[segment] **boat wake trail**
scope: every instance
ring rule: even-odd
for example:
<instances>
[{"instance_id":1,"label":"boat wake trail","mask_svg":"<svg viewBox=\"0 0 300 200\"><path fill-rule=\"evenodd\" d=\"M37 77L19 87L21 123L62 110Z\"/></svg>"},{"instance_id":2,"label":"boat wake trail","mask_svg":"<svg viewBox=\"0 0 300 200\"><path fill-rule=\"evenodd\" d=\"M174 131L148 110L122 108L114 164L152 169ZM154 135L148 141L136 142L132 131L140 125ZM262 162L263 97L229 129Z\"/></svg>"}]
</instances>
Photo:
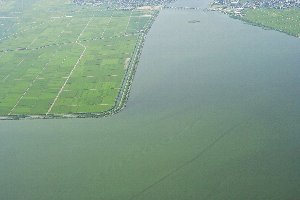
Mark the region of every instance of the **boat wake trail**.
<instances>
[{"instance_id":1,"label":"boat wake trail","mask_svg":"<svg viewBox=\"0 0 300 200\"><path fill-rule=\"evenodd\" d=\"M226 130L220 135L211 143L207 146L201 151L191 159L185 162L172 170L150 185L145 188L130 198L129 200L133 200L139 197L146 192L155 186L159 184L171 176L192 163L198 159L213 147L221 140L227 135L233 131L237 129L251 120L249 119L236 124L227 130Z\"/></svg>"}]
</instances>

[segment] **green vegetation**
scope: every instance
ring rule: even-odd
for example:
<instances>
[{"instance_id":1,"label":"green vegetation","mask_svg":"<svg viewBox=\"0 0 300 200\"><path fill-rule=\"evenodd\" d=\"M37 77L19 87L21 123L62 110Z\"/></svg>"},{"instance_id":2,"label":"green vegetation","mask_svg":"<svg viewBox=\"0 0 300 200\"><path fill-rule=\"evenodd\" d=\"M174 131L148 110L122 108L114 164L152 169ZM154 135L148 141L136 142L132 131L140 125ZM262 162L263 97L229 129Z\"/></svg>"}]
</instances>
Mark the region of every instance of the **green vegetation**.
<instances>
[{"instance_id":1,"label":"green vegetation","mask_svg":"<svg viewBox=\"0 0 300 200\"><path fill-rule=\"evenodd\" d=\"M300 10L299 8L279 9L273 9L261 8L259 9L246 9L244 12L245 15L239 18L243 20L252 24L264 27L273 29L298 37L300 37Z\"/></svg>"},{"instance_id":2,"label":"green vegetation","mask_svg":"<svg viewBox=\"0 0 300 200\"><path fill-rule=\"evenodd\" d=\"M107 9L100 6L77 5L67 0L28 0L24 1L18 0L9 0L0 2L0 115L5 116L36 115L49 116L82 113L100 113L116 106L116 102L128 67L135 64L137 58L136 51L141 44L144 32L148 29L157 11L151 10L127 10Z\"/></svg>"}]
</instances>

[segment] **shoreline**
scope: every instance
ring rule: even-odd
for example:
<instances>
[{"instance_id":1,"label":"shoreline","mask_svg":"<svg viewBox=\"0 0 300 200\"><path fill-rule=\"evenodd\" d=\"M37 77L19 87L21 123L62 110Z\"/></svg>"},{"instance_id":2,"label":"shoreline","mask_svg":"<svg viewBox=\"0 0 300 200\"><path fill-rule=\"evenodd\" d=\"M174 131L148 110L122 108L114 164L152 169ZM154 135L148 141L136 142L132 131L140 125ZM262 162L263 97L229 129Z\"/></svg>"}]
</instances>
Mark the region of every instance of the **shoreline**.
<instances>
[{"instance_id":1,"label":"shoreline","mask_svg":"<svg viewBox=\"0 0 300 200\"><path fill-rule=\"evenodd\" d=\"M242 21L243 22L248 25L259 27L264 29L265 30L272 30L277 31L281 33L283 33L289 36L291 36L296 38L300 38L298 35L295 35L291 33L287 32L283 30L278 29L267 26L264 25L260 23L256 23L249 20L243 18L243 17L231 15L228 14L230 18L231 18Z\"/></svg>"},{"instance_id":2,"label":"shoreline","mask_svg":"<svg viewBox=\"0 0 300 200\"><path fill-rule=\"evenodd\" d=\"M243 16L245 16L244 9L234 8L233 7L229 8L226 4L225 6L217 5L213 3L211 3L208 8L209 11L216 11L223 14L227 15L231 18L239 20L245 23L246 24L254 26L263 28L265 30L272 30L280 32L293 37L300 38L300 35L295 34L291 33L290 32L264 25L263 24L258 22L254 22L250 20L245 19Z\"/></svg>"},{"instance_id":3,"label":"shoreline","mask_svg":"<svg viewBox=\"0 0 300 200\"><path fill-rule=\"evenodd\" d=\"M125 108L128 100L130 91L140 58L146 37L160 11L156 11L153 15L149 21L145 30L139 37L134 48L133 53L131 57L123 79L121 85L119 92L115 99L115 102L113 107L105 111L99 112L87 113L53 114L44 114L28 115L24 114L6 115L0 115L0 120L23 120L46 119L61 119L84 118L99 118L111 116L118 113Z\"/></svg>"}]
</instances>

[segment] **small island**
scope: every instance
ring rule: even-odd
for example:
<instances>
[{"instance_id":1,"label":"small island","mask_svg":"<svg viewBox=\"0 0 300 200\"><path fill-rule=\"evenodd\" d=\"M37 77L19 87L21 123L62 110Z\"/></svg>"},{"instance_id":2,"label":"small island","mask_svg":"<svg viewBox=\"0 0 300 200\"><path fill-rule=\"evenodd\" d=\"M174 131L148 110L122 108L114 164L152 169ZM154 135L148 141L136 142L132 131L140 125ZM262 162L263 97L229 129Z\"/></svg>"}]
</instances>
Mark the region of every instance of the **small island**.
<instances>
[{"instance_id":1,"label":"small island","mask_svg":"<svg viewBox=\"0 0 300 200\"><path fill-rule=\"evenodd\" d=\"M189 23L200 23L200 20L191 20L189 21L187 22Z\"/></svg>"}]
</instances>

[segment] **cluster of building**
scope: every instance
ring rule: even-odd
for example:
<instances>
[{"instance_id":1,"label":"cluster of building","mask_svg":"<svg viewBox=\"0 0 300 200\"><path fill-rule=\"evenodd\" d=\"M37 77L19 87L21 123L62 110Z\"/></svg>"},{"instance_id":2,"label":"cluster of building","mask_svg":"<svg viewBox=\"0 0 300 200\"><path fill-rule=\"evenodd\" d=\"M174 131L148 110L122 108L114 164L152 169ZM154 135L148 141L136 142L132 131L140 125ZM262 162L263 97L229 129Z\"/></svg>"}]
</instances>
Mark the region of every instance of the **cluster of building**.
<instances>
[{"instance_id":1,"label":"cluster of building","mask_svg":"<svg viewBox=\"0 0 300 200\"><path fill-rule=\"evenodd\" d=\"M215 0L212 4L210 10L215 10L223 12L229 14L237 16L242 16L243 14L243 10L247 8L253 9L260 8L269 8L282 9L294 7L299 7L300 9L300 0L250 0L246 1L236 0Z\"/></svg>"},{"instance_id":2,"label":"cluster of building","mask_svg":"<svg viewBox=\"0 0 300 200\"><path fill-rule=\"evenodd\" d=\"M163 6L173 1L174 0L73 0L73 4L74 3L78 5L84 5L99 6L103 6L109 8L115 8L128 10L133 9L138 7L149 6Z\"/></svg>"},{"instance_id":3,"label":"cluster of building","mask_svg":"<svg viewBox=\"0 0 300 200\"><path fill-rule=\"evenodd\" d=\"M281 9L293 7L300 7L300 0L251 0L247 1L233 0L215 0L213 4L217 4L229 6L236 8L263 8L261 7L268 8L272 8Z\"/></svg>"}]
</instances>

